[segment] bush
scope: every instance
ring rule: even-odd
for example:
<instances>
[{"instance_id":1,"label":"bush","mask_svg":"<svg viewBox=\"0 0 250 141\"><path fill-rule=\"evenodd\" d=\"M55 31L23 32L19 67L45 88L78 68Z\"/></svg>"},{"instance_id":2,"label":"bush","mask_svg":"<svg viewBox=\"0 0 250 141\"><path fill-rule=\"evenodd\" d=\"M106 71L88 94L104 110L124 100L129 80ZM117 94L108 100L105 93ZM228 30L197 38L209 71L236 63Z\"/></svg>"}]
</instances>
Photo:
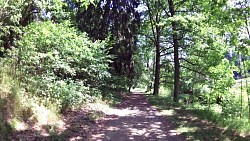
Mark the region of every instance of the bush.
<instances>
[{"instance_id":1,"label":"bush","mask_svg":"<svg viewBox=\"0 0 250 141\"><path fill-rule=\"evenodd\" d=\"M82 103L89 100L93 100L90 95L90 88L93 89L105 83L105 79L109 77L108 68L108 64L110 60L110 56L107 54L105 41L100 41L92 42L84 33L80 33L67 22L61 24L57 24L47 21L49 22L37 22L31 24L24 29L24 33L21 39L18 43L19 48L12 55L16 60L12 65L14 64L20 74L18 75L19 79L23 82L22 85L30 95L35 96L42 97L41 103L45 105L50 102L57 103L60 108L64 109L70 106L73 107L77 107Z\"/></svg>"}]
</instances>

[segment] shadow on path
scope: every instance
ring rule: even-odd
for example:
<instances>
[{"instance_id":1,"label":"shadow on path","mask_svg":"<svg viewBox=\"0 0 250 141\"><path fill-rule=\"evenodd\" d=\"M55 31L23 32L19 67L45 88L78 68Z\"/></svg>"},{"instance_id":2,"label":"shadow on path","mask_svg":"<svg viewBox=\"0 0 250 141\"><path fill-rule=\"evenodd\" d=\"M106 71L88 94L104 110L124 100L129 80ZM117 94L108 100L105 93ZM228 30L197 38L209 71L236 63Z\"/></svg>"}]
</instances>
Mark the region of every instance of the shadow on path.
<instances>
[{"instance_id":1,"label":"shadow on path","mask_svg":"<svg viewBox=\"0 0 250 141\"><path fill-rule=\"evenodd\" d=\"M233 140L245 141L250 140L250 136L243 137L232 131L227 129L220 128L213 124L194 116L196 111L194 111L175 106L166 97L147 95L151 102L159 108L150 105L144 94L137 93L126 96L124 102L114 108L103 108L103 105L100 105L104 110L98 113L105 115L103 119L95 121L89 118L92 111L86 109L82 109L78 111L70 111L64 117L65 125L63 130L56 133L48 133L51 131L43 131L46 129L37 129L33 126L32 126L26 130L20 131L14 131L10 139L12 141L86 141L127 141L131 140L140 141L185 141L183 140L191 141L195 140L208 141L214 140L219 141L229 141ZM0 141L5 141L1 137ZM97 110L92 113L96 114ZM96 104L91 106L97 106ZM157 109L160 109L160 113Z\"/></svg>"},{"instance_id":2,"label":"shadow on path","mask_svg":"<svg viewBox=\"0 0 250 141\"><path fill-rule=\"evenodd\" d=\"M90 111L87 111L83 109L82 109L78 111L70 111L66 114L64 118L65 124L63 128L64 129L60 129L55 132L51 131L52 127L39 127L35 125L31 125L28 129L20 131L14 131L12 137L8 140L15 141L87 141L91 133L95 131L98 126L93 120L89 119L89 117ZM1 139L0 139L0 141L6 141Z\"/></svg>"},{"instance_id":3,"label":"shadow on path","mask_svg":"<svg viewBox=\"0 0 250 141\"><path fill-rule=\"evenodd\" d=\"M151 106L144 95L140 93L134 93L127 96L124 102L117 106L117 108L107 112L107 116L99 123L101 126L90 138L91 141L98 141L96 140L105 141L126 141L130 140L143 141L181 141L185 139L178 134L172 127L170 123L166 122L165 118L157 111L155 107Z\"/></svg>"},{"instance_id":4,"label":"shadow on path","mask_svg":"<svg viewBox=\"0 0 250 141\"><path fill-rule=\"evenodd\" d=\"M202 111L195 111L190 109L186 109L182 107L176 106L174 106L174 105L170 99L166 97L160 97L162 96L157 97L150 95L146 96L150 99L150 103L152 103L157 106L160 110L162 112L167 114L163 114L166 116L166 120L173 123L173 127L182 135L185 136L186 140L189 141L195 141L193 140L202 141L250 141L250 136L241 136L237 133L236 132L229 129L227 129L221 128L214 124L205 120L202 119L205 117L200 117L196 116Z\"/></svg>"}]
</instances>

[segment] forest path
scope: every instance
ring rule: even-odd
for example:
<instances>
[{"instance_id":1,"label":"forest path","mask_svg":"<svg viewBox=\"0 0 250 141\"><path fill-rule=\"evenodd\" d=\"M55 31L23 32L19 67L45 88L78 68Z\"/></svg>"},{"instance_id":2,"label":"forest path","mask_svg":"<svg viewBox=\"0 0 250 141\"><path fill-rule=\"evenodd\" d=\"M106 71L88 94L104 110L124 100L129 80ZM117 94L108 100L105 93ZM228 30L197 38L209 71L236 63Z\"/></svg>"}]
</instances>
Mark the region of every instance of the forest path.
<instances>
[{"instance_id":1,"label":"forest path","mask_svg":"<svg viewBox=\"0 0 250 141\"><path fill-rule=\"evenodd\" d=\"M93 103L87 108L80 109L77 111L68 111L63 117L65 123L63 127L51 132L47 129L54 129L49 126L38 126L30 124L28 129L18 131L14 131L10 139L12 141L87 141L127 141L131 140L136 141L185 141L183 140L191 141L195 140L199 141L209 141L213 140L220 141L250 141L250 136L240 136L236 132L218 127L216 125L196 117L193 111L176 106L171 105L165 98L160 96L156 97L148 94L148 98L142 93L134 92L134 93L126 95L124 101L115 107L107 107L109 105ZM152 106L150 103L152 103L158 107ZM1 137L0 141L5 141Z\"/></svg>"},{"instance_id":2,"label":"forest path","mask_svg":"<svg viewBox=\"0 0 250 141\"><path fill-rule=\"evenodd\" d=\"M166 121L165 117L153 106L149 103L145 95L137 92L126 96L125 101L119 105L112 109L105 112L106 115L105 118L98 123L100 128L99 128L90 136L89 141L126 141L130 140L143 141L181 141L185 139L178 134L173 128L170 123Z\"/></svg>"}]
</instances>

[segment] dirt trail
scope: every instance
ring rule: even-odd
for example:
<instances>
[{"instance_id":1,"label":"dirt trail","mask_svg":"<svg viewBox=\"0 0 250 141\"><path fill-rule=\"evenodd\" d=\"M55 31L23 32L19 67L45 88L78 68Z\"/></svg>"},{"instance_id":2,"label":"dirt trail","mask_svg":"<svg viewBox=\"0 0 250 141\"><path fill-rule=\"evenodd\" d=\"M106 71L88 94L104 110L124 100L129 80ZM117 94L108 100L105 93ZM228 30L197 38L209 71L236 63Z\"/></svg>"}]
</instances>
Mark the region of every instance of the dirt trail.
<instances>
[{"instance_id":1,"label":"dirt trail","mask_svg":"<svg viewBox=\"0 0 250 141\"><path fill-rule=\"evenodd\" d=\"M125 101L116 107L117 108L104 112L108 115L98 123L100 128L95 131L89 138L90 141L126 141L130 140L143 141L181 141L186 140L182 137L172 128L171 123L168 123L160 113L154 106L151 106L144 95L140 93L134 93L126 97Z\"/></svg>"},{"instance_id":2,"label":"dirt trail","mask_svg":"<svg viewBox=\"0 0 250 141\"><path fill-rule=\"evenodd\" d=\"M10 139L12 141L127 141L131 140L136 141L184 141L185 139L176 132L173 128L170 122L167 122L166 120L155 107L150 105L146 97L141 93L135 93L126 96L124 102L114 108L111 108L106 105L99 105L95 103L89 106L93 109L82 109L78 111L70 111L64 116L64 120L65 124L63 128L54 133L50 133L43 128L39 129L35 128L37 126L30 125L27 129L19 131L14 131ZM88 114L91 114L91 111L100 112L103 118L96 121L90 119ZM99 110L94 110L95 107L100 108ZM1 138L0 141L4 141Z\"/></svg>"},{"instance_id":3,"label":"dirt trail","mask_svg":"<svg viewBox=\"0 0 250 141\"><path fill-rule=\"evenodd\" d=\"M246 141L250 141L250 136L239 136L236 132L218 127L215 125L206 121L193 116L193 112L186 109L185 110L180 108L175 109L169 105L163 109L170 110L174 110L175 114L164 117L154 106L150 105L146 97L141 93L135 93L126 96L124 102L114 108L112 108L107 105L100 103L93 103L84 108L77 111L69 111L63 115L64 126L55 130L53 133L49 130L54 129L49 126L41 127L31 123L26 129L18 131L14 131L8 139L12 141L127 141L131 140L136 141L182 141L189 140L187 141L200 140L204 141L217 140L223 140L228 141L233 140ZM161 105L166 102L165 99L155 99L154 103ZM178 127L183 127L183 130L179 130ZM180 133L174 130L176 127ZM7 141L2 139L0 137L0 141ZM94 118L97 114L99 118Z\"/></svg>"}]
</instances>

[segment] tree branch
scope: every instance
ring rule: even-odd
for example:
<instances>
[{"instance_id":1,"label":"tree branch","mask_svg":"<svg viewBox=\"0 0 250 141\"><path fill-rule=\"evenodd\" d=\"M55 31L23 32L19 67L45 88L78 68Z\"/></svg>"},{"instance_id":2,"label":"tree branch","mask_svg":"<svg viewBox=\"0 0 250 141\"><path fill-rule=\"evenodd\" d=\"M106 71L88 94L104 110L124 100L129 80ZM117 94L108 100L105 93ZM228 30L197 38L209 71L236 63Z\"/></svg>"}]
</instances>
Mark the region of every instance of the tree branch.
<instances>
[{"instance_id":1,"label":"tree branch","mask_svg":"<svg viewBox=\"0 0 250 141\"><path fill-rule=\"evenodd\" d=\"M207 76L201 72L187 67L182 65L179 66L186 69L187 69L191 71L199 74L203 76Z\"/></svg>"},{"instance_id":2,"label":"tree branch","mask_svg":"<svg viewBox=\"0 0 250 141\"><path fill-rule=\"evenodd\" d=\"M180 1L176 3L176 7L178 7L188 1L189 0L183 0L181 1Z\"/></svg>"},{"instance_id":3,"label":"tree branch","mask_svg":"<svg viewBox=\"0 0 250 141\"><path fill-rule=\"evenodd\" d=\"M196 54L191 54L194 56L204 58L207 56L204 56ZM201 52L201 54L202 54L202 53Z\"/></svg>"},{"instance_id":4,"label":"tree branch","mask_svg":"<svg viewBox=\"0 0 250 141\"><path fill-rule=\"evenodd\" d=\"M170 17L168 10L167 12L166 10L163 6L161 2L159 3L161 7L168 17Z\"/></svg>"},{"instance_id":5,"label":"tree branch","mask_svg":"<svg viewBox=\"0 0 250 141\"><path fill-rule=\"evenodd\" d=\"M161 83L172 84L173 84L173 82L165 81L167 80L162 80Z\"/></svg>"},{"instance_id":6,"label":"tree branch","mask_svg":"<svg viewBox=\"0 0 250 141\"><path fill-rule=\"evenodd\" d=\"M146 37L150 39L153 43L155 42L153 37L151 37L147 35L145 35Z\"/></svg>"},{"instance_id":7,"label":"tree branch","mask_svg":"<svg viewBox=\"0 0 250 141\"><path fill-rule=\"evenodd\" d=\"M154 43L156 47L156 34L155 34L153 20L151 10L149 3L149 1L147 0L146 3L146 4L148 8L150 21L151 26L153 34L154 39Z\"/></svg>"},{"instance_id":8,"label":"tree branch","mask_svg":"<svg viewBox=\"0 0 250 141\"><path fill-rule=\"evenodd\" d=\"M9 1L10 0L7 0L4 5L3 9L6 8Z\"/></svg>"},{"instance_id":9,"label":"tree branch","mask_svg":"<svg viewBox=\"0 0 250 141\"><path fill-rule=\"evenodd\" d=\"M182 36L176 40L180 40L183 39L185 35L183 33Z\"/></svg>"},{"instance_id":10,"label":"tree branch","mask_svg":"<svg viewBox=\"0 0 250 141\"><path fill-rule=\"evenodd\" d=\"M175 53L173 52L169 52L167 53L162 54L159 56L164 56L169 55Z\"/></svg>"},{"instance_id":11,"label":"tree branch","mask_svg":"<svg viewBox=\"0 0 250 141\"><path fill-rule=\"evenodd\" d=\"M165 51L173 48L173 45L172 47L166 48L163 49L165 50L161 50L161 53Z\"/></svg>"},{"instance_id":12,"label":"tree branch","mask_svg":"<svg viewBox=\"0 0 250 141\"><path fill-rule=\"evenodd\" d=\"M178 13L178 12L181 13L189 12L190 11L186 11L182 10L184 11L174 11Z\"/></svg>"},{"instance_id":13,"label":"tree branch","mask_svg":"<svg viewBox=\"0 0 250 141\"><path fill-rule=\"evenodd\" d=\"M188 63L194 66L199 66L197 64L193 63L190 61L184 58L180 58L180 60L183 60Z\"/></svg>"}]
</instances>

